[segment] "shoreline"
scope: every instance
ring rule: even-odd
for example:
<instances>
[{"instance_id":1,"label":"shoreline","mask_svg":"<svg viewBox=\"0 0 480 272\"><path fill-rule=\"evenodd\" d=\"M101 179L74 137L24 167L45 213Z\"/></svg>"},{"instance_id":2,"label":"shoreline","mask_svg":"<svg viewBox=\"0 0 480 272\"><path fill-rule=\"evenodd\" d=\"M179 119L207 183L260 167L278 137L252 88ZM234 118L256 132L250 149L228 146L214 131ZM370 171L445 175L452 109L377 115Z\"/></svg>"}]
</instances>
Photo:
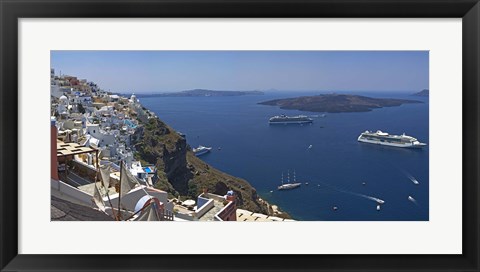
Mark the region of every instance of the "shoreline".
<instances>
[{"instance_id":1,"label":"shoreline","mask_svg":"<svg viewBox=\"0 0 480 272\"><path fill-rule=\"evenodd\" d=\"M158 114L147 108L140 102L141 107L149 113L150 119L148 119L149 123L144 122L138 118L136 119L145 126L148 126L156 121L150 121L152 118L157 120L157 129L170 131L165 135L167 148L174 154L177 148L181 149L182 147L175 146L182 138L185 142L184 148L188 150L185 154L187 164L186 167L193 172L192 183L188 180L187 185L189 188L195 186L191 184L197 184L196 193L200 193L204 190L212 191L219 190L218 187L225 185L240 195L239 208L244 209L251 210L252 212L263 213L269 216L275 216L287 219L294 219L288 213L284 211L276 204L272 204L258 196L256 189L249 181L233 176L228 173L224 172L213 167L194 155L190 146L186 144L186 140L181 137L178 131L175 130L158 117ZM182 187L179 189L166 178L160 181L159 189L165 190L170 194L179 193L183 197L189 197L188 193L182 192ZM137 150L136 153L140 159L151 164L152 158L143 154ZM157 167L158 171L162 171L162 167ZM125 94L121 95L126 99ZM193 196L192 191L189 196ZM160 155L160 149L157 155ZM180 174L189 174L181 172ZM198 188L199 184L202 188ZM170 183L171 187L166 182Z\"/></svg>"}]
</instances>

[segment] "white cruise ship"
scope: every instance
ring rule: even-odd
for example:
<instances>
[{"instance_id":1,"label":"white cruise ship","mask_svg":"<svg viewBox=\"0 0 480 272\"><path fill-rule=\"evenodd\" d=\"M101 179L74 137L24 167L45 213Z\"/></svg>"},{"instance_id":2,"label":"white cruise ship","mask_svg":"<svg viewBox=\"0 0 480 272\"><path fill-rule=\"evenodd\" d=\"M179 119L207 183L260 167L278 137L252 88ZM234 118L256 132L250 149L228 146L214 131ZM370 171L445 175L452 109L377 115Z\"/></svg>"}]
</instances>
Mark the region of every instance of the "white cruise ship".
<instances>
[{"instance_id":1,"label":"white cruise ship","mask_svg":"<svg viewBox=\"0 0 480 272\"><path fill-rule=\"evenodd\" d=\"M421 148L427 145L420 142L415 138L404 134L400 135L391 135L385 132L379 130L375 132L367 131L360 134L357 141L361 142L375 144L405 148Z\"/></svg>"},{"instance_id":2,"label":"white cruise ship","mask_svg":"<svg viewBox=\"0 0 480 272\"><path fill-rule=\"evenodd\" d=\"M198 148L194 148L193 151L195 155L195 156L199 156L207 153L211 151L212 148L211 147L207 147L199 145L199 147Z\"/></svg>"},{"instance_id":3,"label":"white cruise ship","mask_svg":"<svg viewBox=\"0 0 480 272\"><path fill-rule=\"evenodd\" d=\"M275 116L271 117L269 120L269 124L295 124L312 123L313 121L313 119L308 117L304 115L292 116L288 116L281 114L283 115Z\"/></svg>"}]
</instances>

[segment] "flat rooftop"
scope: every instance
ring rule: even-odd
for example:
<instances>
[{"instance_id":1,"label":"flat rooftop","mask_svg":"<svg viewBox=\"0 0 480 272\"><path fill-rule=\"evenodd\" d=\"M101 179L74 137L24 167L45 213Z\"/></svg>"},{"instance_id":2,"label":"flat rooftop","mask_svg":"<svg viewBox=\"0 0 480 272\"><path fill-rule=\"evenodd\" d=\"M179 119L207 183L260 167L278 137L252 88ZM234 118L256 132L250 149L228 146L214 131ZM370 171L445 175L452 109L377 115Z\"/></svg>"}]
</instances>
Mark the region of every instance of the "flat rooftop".
<instances>
[{"instance_id":1,"label":"flat rooftop","mask_svg":"<svg viewBox=\"0 0 480 272\"><path fill-rule=\"evenodd\" d=\"M215 221L214 216L224 208L224 207L223 203L218 201L214 200L214 205L212 208L199 218L198 217L199 221Z\"/></svg>"},{"instance_id":2,"label":"flat rooftop","mask_svg":"<svg viewBox=\"0 0 480 272\"><path fill-rule=\"evenodd\" d=\"M256 213L246 210L241 209L237 209L236 213L238 222L288 222L286 221L292 222L296 220L289 219L285 219L278 217L265 215L265 214Z\"/></svg>"},{"instance_id":3,"label":"flat rooftop","mask_svg":"<svg viewBox=\"0 0 480 272\"><path fill-rule=\"evenodd\" d=\"M174 204L174 209L178 211L179 213L188 214L194 213L194 210L190 210L185 207L181 205L176 204L175 206Z\"/></svg>"}]
</instances>

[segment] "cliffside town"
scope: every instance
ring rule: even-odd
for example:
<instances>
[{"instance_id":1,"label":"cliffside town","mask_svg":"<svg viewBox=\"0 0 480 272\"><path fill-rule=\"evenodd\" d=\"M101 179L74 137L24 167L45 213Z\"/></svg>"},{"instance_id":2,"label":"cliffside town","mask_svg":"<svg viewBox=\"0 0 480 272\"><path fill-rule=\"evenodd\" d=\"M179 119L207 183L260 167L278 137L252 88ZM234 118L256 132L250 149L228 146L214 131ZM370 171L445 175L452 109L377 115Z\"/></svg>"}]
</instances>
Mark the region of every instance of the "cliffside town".
<instances>
[{"instance_id":1,"label":"cliffside town","mask_svg":"<svg viewBox=\"0 0 480 272\"><path fill-rule=\"evenodd\" d=\"M217 202L223 204L213 219L220 220L218 215L227 214L226 207L234 207L226 204L233 202L238 216L240 211L258 213L260 218L271 218L271 221L281 221L290 216L260 198L253 187L247 181L231 176L212 167L195 156L184 135L180 134L166 124L154 113L143 107L134 94L128 97L104 91L94 83L71 76L56 75L52 68L51 77L51 105L52 125L56 125L54 132L57 143L57 158L52 158L52 177L94 197L96 190L101 188L101 201L110 207L118 193L120 202L120 189L123 185L122 176L126 176L121 167L125 168L145 192L155 192L159 197L163 207L171 212L171 218L181 218L189 220L200 220L203 215L208 215L207 206ZM108 185L97 183L101 168L107 166L107 181ZM196 205L185 205L188 199L193 199ZM138 212L132 203L131 216ZM82 198L74 195L75 202ZM65 189L62 193L52 192L61 195L66 193ZM111 214L115 214L115 210L112 206ZM118 208L117 213L125 212ZM56 163L57 169L53 169ZM55 183L58 188L62 187Z\"/></svg>"}]
</instances>

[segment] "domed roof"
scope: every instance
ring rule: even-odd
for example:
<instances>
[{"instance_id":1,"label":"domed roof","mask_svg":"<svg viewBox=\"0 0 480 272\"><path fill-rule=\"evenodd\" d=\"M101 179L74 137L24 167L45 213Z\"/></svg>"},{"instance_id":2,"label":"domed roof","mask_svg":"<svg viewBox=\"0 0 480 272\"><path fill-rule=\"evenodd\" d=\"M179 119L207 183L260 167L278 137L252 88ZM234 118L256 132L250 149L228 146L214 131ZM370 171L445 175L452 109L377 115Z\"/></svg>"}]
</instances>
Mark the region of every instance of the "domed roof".
<instances>
[{"instance_id":1,"label":"domed roof","mask_svg":"<svg viewBox=\"0 0 480 272\"><path fill-rule=\"evenodd\" d=\"M131 99L137 98L136 97L134 93L131 95Z\"/></svg>"},{"instance_id":2,"label":"domed roof","mask_svg":"<svg viewBox=\"0 0 480 272\"><path fill-rule=\"evenodd\" d=\"M139 211L144 207L146 202L152 198L153 198L153 197L149 195L146 195L144 196L137 201L139 202L137 202L135 207L134 210L135 213Z\"/></svg>"},{"instance_id":3,"label":"domed roof","mask_svg":"<svg viewBox=\"0 0 480 272\"><path fill-rule=\"evenodd\" d=\"M58 99L61 101L66 101L69 99L64 95L63 95Z\"/></svg>"}]
</instances>

